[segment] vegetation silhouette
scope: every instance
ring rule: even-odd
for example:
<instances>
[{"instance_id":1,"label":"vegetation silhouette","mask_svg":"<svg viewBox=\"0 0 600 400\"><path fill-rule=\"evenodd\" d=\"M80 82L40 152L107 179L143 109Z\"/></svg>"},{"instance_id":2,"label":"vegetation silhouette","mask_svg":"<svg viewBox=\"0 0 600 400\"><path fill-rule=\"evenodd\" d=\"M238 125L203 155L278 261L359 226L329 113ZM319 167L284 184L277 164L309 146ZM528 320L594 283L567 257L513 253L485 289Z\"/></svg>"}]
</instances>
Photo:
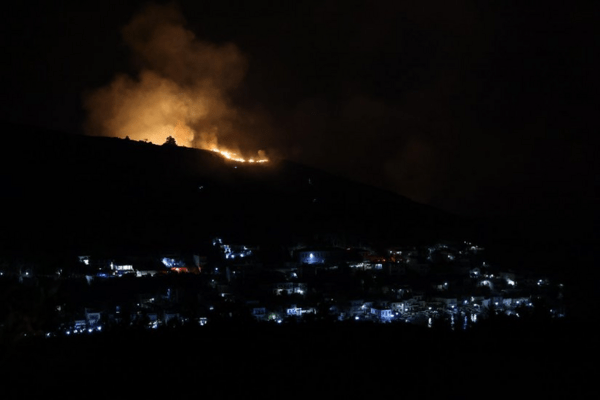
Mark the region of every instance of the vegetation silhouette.
<instances>
[{"instance_id":1,"label":"vegetation silhouette","mask_svg":"<svg viewBox=\"0 0 600 400\"><path fill-rule=\"evenodd\" d=\"M168 136L166 139L165 143L161 146L177 146L176 140L172 136Z\"/></svg>"}]
</instances>

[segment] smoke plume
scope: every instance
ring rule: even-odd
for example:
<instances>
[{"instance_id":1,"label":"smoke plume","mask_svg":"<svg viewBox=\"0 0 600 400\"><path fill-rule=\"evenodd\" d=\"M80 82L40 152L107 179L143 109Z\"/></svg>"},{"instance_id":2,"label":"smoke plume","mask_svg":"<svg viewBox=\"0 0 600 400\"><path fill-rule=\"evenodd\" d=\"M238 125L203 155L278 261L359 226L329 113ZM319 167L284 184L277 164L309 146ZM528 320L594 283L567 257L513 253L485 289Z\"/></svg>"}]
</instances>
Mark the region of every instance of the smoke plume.
<instances>
[{"instance_id":1,"label":"smoke plume","mask_svg":"<svg viewBox=\"0 0 600 400\"><path fill-rule=\"evenodd\" d=\"M134 67L138 72L135 78L124 74L117 75L109 85L96 90L84 96L84 105L88 113L86 132L93 135L128 137L135 140L145 140L157 144L163 144L168 136L173 136L179 145L209 149L224 148L237 151L243 136L242 122L249 117L232 105L230 95L243 79L247 68L246 58L234 44L217 45L200 40L185 26L186 22L177 7L173 5L150 5L132 19L122 30L123 41L132 51Z\"/></svg>"}]
</instances>

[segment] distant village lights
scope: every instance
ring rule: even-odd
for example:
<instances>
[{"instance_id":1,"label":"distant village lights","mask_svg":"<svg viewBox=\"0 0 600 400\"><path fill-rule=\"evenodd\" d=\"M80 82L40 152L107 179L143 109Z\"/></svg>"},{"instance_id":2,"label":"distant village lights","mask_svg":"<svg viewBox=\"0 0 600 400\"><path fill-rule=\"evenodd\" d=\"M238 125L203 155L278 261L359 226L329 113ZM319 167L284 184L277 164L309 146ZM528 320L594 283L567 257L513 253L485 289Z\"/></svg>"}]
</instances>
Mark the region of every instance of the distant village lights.
<instances>
[{"instance_id":1,"label":"distant village lights","mask_svg":"<svg viewBox=\"0 0 600 400\"><path fill-rule=\"evenodd\" d=\"M489 310L518 318L523 312L521 307L534 308L537 300L548 306L551 319L565 317L564 305L561 300L565 285L557 283L558 297L553 289L554 282L545 277L533 277L495 268L480 260L475 267L468 248L449 265L444 257L449 251L459 255L460 248L444 245L431 246L396 248L384 252L390 256L390 261L369 249L355 249L346 263L348 269L342 273L353 275L352 269L359 268L374 281L387 286L387 292L376 293L373 299L350 298L347 305L330 293L325 299L328 315L338 320L369 321L383 323L400 322L435 327L438 321L448 321L451 326L466 329L487 314ZM138 324L142 321L145 328L155 329L192 322L203 327L212 318L237 318L227 311L233 302L238 301L237 287L252 273L262 269L259 247L216 237L206 244L212 244L212 262L204 255L185 255L175 253L139 258L134 257L102 258L91 256L78 256L88 284L97 278L108 279L130 276L146 279L175 272L191 272L188 268L198 267L198 273L206 275L206 291L211 294L210 302L203 300L199 303L204 314L189 319L180 308L180 293L169 285L160 290L138 296L130 303L106 306L99 309L86 309L83 315L75 315L45 336L52 337L60 334L70 336L93 335L107 330L105 323L123 321ZM333 247L302 247L298 246L288 249L292 260L276 269L279 277L277 281L261 283L259 295L265 297L250 299L240 306L239 315L251 315L253 319L280 324L291 318L313 320L321 318L317 304L308 294L318 291L311 284L318 272L339 270L350 250ZM393 283L396 276L407 276L410 272L415 278L429 274L427 291L414 290L409 282L398 285ZM432 248L433 262L453 273L436 274L420 268ZM19 267L12 272L24 282L37 275L36 270ZM61 314L65 304L59 304L54 307ZM69 274L61 273L61 279L70 279ZM482 291L477 288L482 286L490 289ZM534 290L538 295L534 296L528 290ZM355 281L361 284L361 275ZM469 289L478 293L467 294Z\"/></svg>"}]
</instances>

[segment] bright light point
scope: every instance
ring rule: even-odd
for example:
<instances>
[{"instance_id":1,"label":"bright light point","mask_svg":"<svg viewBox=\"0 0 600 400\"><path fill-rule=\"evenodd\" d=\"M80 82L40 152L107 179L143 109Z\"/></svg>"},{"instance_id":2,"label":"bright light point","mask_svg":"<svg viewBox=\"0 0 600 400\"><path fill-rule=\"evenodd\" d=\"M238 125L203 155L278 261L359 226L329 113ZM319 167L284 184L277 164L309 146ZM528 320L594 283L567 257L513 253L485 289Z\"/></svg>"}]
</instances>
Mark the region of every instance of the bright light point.
<instances>
[{"instance_id":1,"label":"bright light point","mask_svg":"<svg viewBox=\"0 0 600 400\"><path fill-rule=\"evenodd\" d=\"M314 258L314 254L312 253L310 253L309 256L309 258L312 258L310 259Z\"/></svg>"}]
</instances>

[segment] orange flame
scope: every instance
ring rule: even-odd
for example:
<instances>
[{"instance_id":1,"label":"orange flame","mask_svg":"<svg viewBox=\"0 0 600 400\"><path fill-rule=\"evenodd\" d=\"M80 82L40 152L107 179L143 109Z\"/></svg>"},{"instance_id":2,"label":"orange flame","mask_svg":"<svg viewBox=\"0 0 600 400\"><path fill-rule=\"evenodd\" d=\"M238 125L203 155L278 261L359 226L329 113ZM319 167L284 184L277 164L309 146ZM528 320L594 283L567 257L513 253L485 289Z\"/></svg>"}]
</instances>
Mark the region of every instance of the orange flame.
<instances>
[{"instance_id":1,"label":"orange flame","mask_svg":"<svg viewBox=\"0 0 600 400\"><path fill-rule=\"evenodd\" d=\"M256 158L245 159L239 155L239 154L224 150L214 149L214 148L210 150L217 153L230 160L238 162L249 163L264 163L269 161L269 160L265 158L261 158L255 159Z\"/></svg>"}]
</instances>

